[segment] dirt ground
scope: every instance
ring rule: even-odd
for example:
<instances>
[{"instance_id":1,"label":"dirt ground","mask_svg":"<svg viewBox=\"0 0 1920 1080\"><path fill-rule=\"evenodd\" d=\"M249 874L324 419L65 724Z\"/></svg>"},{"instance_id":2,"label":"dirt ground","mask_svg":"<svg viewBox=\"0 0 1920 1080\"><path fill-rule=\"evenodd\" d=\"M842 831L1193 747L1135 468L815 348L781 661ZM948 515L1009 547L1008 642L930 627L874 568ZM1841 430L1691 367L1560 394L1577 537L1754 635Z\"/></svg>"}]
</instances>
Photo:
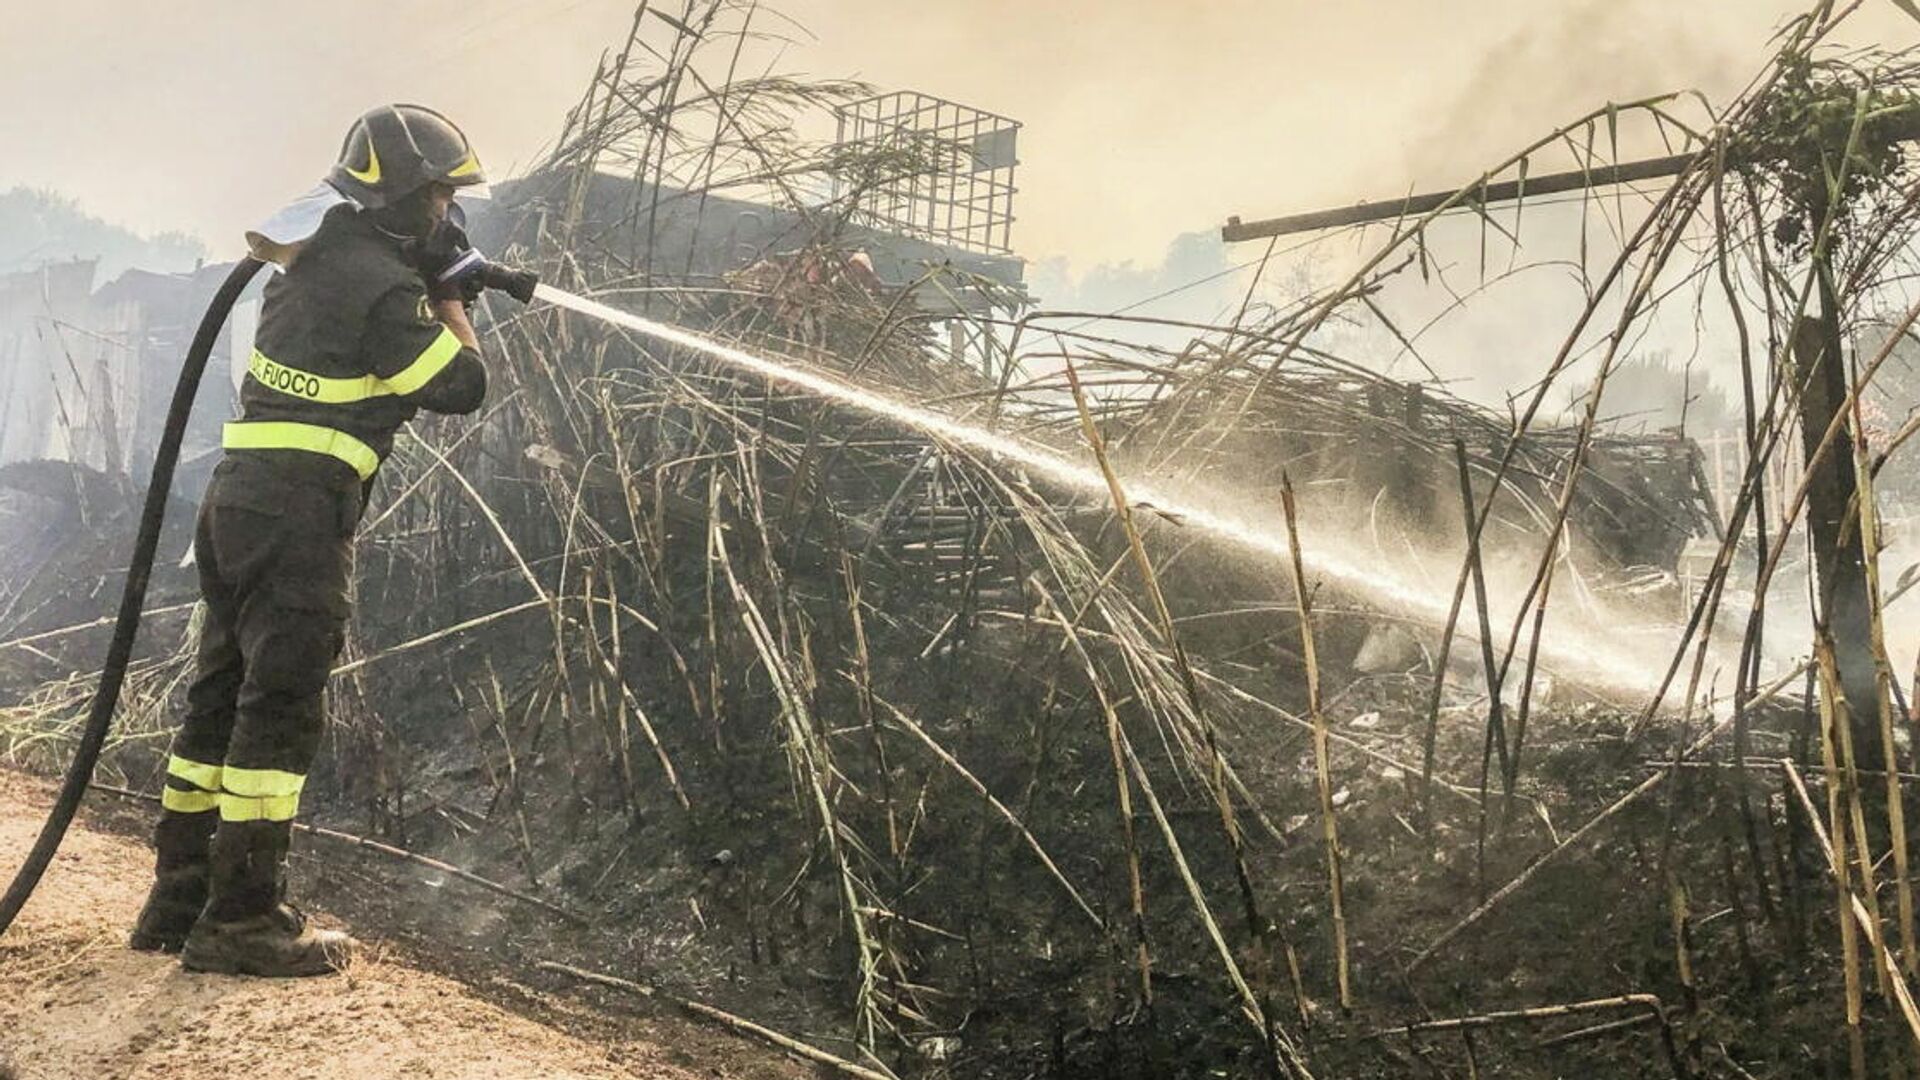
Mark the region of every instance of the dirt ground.
<instances>
[{"instance_id":1,"label":"dirt ground","mask_svg":"<svg viewBox=\"0 0 1920 1080\"><path fill-rule=\"evenodd\" d=\"M30 903L0 944L0 1080L117 1080L149 1077L267 1075L296 1078L520 1078L681 1080L805 1075L787 1062L734 1048L717 1062L690 1061L686 1051L610 1035L605 1024L581 1024L576 1034L510 1012L372 942L367 956L341 977L278 982L188 973L171 958L128 951L122 944L150 874L150 854L141 844L89 824L83 812ZM10 874L29 846L53 795L51 785L0 769L0 868Z\"/></svg>"}]
</instances>

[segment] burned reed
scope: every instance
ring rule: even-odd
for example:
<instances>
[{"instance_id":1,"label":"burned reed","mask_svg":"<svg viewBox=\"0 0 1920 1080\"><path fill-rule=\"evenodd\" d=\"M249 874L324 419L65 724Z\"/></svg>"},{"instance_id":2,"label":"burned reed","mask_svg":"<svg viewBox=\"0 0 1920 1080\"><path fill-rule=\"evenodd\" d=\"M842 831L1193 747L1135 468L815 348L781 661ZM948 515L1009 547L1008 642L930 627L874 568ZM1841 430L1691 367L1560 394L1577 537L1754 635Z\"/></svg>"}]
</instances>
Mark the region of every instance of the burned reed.
<instances>
[{"instance_id":1,"label":"burned reed","mask_svg":"<svg viewBox=\"0 0 1920 1080\"><path fill-rule=\"evenodd\" d=\"M1898 639L1900 569L1885 562L1901 508L1881 495L1916 427L1869 433L1862 411L1919 312L1905 294L1920 187L1912 159L1914 59L1831 48L1852 9L1824 3L1788 26L1767 69L1724 110L1681 95L1605 107L1530 144L1432 211L1334 237L1360 251L1331 285L1284 298L1259 278L1222 326L950 301L1000 288L949 264L888 284L863 259L862 194L933 168L957 149L933 139L851 150L803 140L795 116L866 91L750 70L751 46L784 26L763 7L695 0L674 13L640 5L629 38L602 60L547 158L475 230L561 287L1092 463L1107 483L1103 501L1006 462L562 309L494 312L485 325L496 398L477 423L420 422L390 460L362 539L357 624L336 685L324 817L503 878L597 922L590 935L518 925L571 964L780 1030L834 1031L831 1057L864 1075L1273 1076L1656 1074L1790 1076L1917 1058L1910 989L1916 947L1903 775L1920 715ZM1475 213L1486 244L1518 251L1533 215L1571 212L1613 237L1577 262L1584 301L1505 414L1377 372L1424 341L1393 309L1410 288L1452 289L1467 306L1495 274L1438 257L1438 223ZM1678 308L1730 332L1743 373L1738 483L1716 501L1685 434L1630 435L1607 425L1606 395L1646 326ZM22 692L0 717L13 761L55 759L86 688L84 619L76 629L0 626ZM1554 160L1609 166L1623 132L1687 159L1670 181L1507 214L1483 193ZM155 634L109 767L131 788L151 782L162 726L187 666L178 622ZM1277 524L1295 561L1259 559L1128 493L1148 476L1156 488L1233 501ZM703 208L739 196L778 210L784 231L741 269L707 257L729 243ZM1830 562L1794 558L1824 514L1863 555L1859 640ZM1355 560L1429 601L1411 611L1313 571L1315 548ZM1638 659L1607 686L1562 669L1580 651ZM1655 1016L1529 1038L1519 1030L1617 1008ZM1852 475L1853 498L1828 506L1830 465ZM1693 581L1675 569L1688 545L1711 553ZM1382 639L1406 644L1389 663L1356 663Z\"/></svg>"}]
</instances>

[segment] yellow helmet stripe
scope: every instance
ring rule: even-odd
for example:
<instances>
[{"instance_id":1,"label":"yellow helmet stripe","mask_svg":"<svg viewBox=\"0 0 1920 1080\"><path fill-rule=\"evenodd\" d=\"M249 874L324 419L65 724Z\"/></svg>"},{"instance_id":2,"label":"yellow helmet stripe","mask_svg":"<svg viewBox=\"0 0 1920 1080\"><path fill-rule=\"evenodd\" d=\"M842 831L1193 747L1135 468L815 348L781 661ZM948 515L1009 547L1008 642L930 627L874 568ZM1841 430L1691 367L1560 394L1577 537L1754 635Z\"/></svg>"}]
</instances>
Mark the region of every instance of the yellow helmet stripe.
<instances>
[{"instance_id":1,"label":"yellow helmet stripe","mask_svg":"<svg viewBox=\"0 0 1920 1080\"><path fill-rule=\"evenodd\" d=\"M381 167L376 148L369 132L367 142L369 157L369 165L365 171L356 170L349 166L344 166L347 173L362 182L371 185L377 185L381 178Z\"/></svg>"},{"instance_id":2,"label":"yellow helmet stripe","mask_svg":"<svg viewBox=\"0 0 1920 1080\"><path fill-rule=\"evenodd\" d=\"M481 174L481 166L475 154L469 152L464 160L447 174L448 178L458 178Z\"/></svg>"}]
</instances>

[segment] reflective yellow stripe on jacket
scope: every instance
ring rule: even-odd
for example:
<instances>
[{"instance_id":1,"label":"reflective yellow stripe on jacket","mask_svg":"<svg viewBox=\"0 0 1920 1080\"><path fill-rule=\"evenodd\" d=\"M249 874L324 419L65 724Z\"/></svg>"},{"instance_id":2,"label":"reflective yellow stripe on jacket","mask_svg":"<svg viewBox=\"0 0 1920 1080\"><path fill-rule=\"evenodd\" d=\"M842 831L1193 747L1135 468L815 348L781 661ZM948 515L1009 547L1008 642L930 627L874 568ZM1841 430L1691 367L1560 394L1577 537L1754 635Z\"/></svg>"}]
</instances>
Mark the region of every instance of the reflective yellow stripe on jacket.
<instances>
[{"instance_id":1,"label":"reflective yellow stripe on jacket","mask_svg":"<svg viewBox=\"0 0 1920 1080\"><path fill-rule=\"evenodd\" d=\"M258 384L280 393L323 404L346 405L382 397L410 394L425 386L451 363L462 348L460 340L444 327L431 343L403 369L386 380L370 374L352 378L327 377L288 367L255 350L249 365L249 374ZM364 480L372 476L380 463L379 455L359 439L343 431L321 425L287 421L239 421L226 425L222 444L228 449L295 450L324 454L345 462Z\"/></svg>"},{"instance_id":2,"label":"reflective yellow stripe on jacket","mask_svg":"<svg viewBox=\"0 0 1920 1080\"><path fill-rule=\"evenodd\" d=\"M229 766L223 772L224 791L220 794L220 808L223 821L291 821L297 814L300 795L305 783L305 775L280 770L240 768Z\"/></svg>"},{"instance_id":3,"label":"reflective yellow stripe on jacket","mask_svg":"<svg viewBox=\"0 0 1920 1080\"><path fill-rule=\"evenodd\" d=\"M299 450L331 456L349 465L363 481L371 478L380 464L379 455L362 441L347 433L316 425L285 421L235 421L224 427L223 446L230 450Z\"/></svg>"},{"instance_id":4,"label":"reflective yellow stripe on jacket","mask_svg":"<svg viewBox=\"0 0 1920 1080\"><path fill-rule=\"evenodd\" d=\"M438 336L405 368L385 380L371 374L352 378L338 378L319 375L279 363L256 349L249 364L249 374L264 387L302 399L329 404L348 404L380 397L409 394L421 389L445 368L460 351L461 341L443 327Z\"/></svg>"},{"instance_id":5,"label":"reflective yellow stripe on jacket","mask_svg":"<svg viewBox=\"0 0 1920 1080\"><path fill-rule=\"evenodd\" d=\"M407 367L386 380L384 384L397 394L410 394L422 388L446 367L460 351L462 342L449 330L443 327L439 334Z\"/></svg>"},{"instance_id":6,"label":"reflective yellow stripe on jacket","mask_svg":"<svg viewBox=\"0 0 1920 1080\"><path fill-rule=\"evenodd\" d=\"M384 382L372 374L354 378L335 378L317 375L280 364L255 349L249 365L249 374L265 387L302 399L331 404L346 404L384 396L390 396L395 392Z\"/></svg>"}]
</instances>

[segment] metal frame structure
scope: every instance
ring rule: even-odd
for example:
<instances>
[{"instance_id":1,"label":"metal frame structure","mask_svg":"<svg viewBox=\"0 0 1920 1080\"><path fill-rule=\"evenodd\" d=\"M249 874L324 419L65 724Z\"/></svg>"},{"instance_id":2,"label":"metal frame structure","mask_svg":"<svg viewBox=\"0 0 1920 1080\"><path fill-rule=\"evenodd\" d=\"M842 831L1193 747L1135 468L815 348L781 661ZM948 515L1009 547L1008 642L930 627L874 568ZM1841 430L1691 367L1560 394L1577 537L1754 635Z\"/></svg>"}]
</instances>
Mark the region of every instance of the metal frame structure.
<instances>
[{"instance_id":1,"label":"metal frame structure","mask_svg":"<svg viewBox=\"0 0 1920 1080\"><path fill-rule=\"evenodd\" d=\"M836 175L834 197L853 199L849 218L857 224L925 239L970 252L1009 255L1019 124L1012 119L917 91L897 91L836 107L836 148L866 157L901 150L914 165L880 177Z\"/></svg>"}]
</instances>

